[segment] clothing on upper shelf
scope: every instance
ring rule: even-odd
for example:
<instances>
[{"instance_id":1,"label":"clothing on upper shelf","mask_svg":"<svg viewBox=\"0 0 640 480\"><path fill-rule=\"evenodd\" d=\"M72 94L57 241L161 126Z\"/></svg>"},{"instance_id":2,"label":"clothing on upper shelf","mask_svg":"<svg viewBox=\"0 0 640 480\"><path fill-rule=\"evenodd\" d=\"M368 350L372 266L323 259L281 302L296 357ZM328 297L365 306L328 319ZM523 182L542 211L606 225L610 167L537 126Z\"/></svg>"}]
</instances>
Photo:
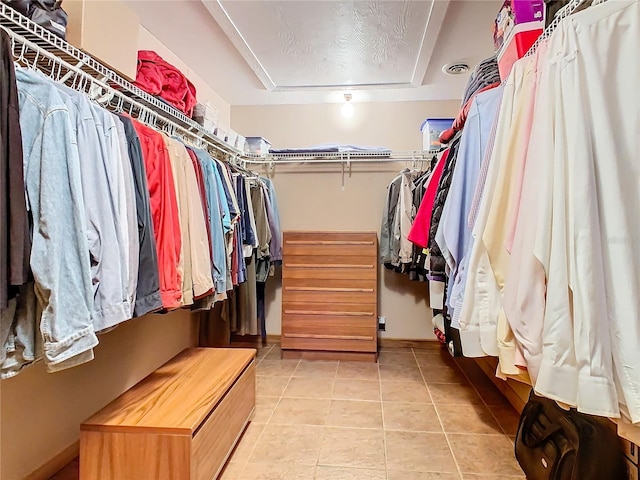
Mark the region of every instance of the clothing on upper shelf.
<instances>
[{"instance_id":1,"label":"clothing on upper shelf","mask_svg":"<svg viewBox=\"0 0 640 480\"><path fill-rule=\"evenodd\" d=\"M431 217L429 241L429 273L448 276L446 295L451 327L458 328L464 356L493 355L499 358L498 376L518 376L530 381L537 393L588 414L628 418L634 423L640 422L640 279L640 261L636 251L640 230L637 213L640 202L638 152L640 70L632 67L640 40L640 2L625 0L594 4L564 19L534 54L516 61L504 85L464 96L472 99L456 152L454 139L439 185ZM422 226L414 223L410 240L419 241ZM616 52L616 65L609 62L611 50ZM426 216L419 209L417 219Z\"/></svg>"},{"instance_id":2,"label":"clothing on upper shelf","mask_svg":"<svg viewBox=\"0 0 640 480\"><path fill-rule=\"evenodd\" d=\"M24 367L42 358L48 371L53 372L91 361L100 334L135 316L183 307L199 310L208 309L227 298L227 292L247 284L242 298L250 314L239 321L252 335L264 330L264 318L259 318L256 282L266 282L272 257L281 258L281 235L274 187L270 180L215 159L202 150L194 149L127 116L113 114L78 91L56 82L37 71L14 66L4 33L0 32L4 48L0 51L3 85L0 106L5 114L0 125L2 183L11 196L9 204L0 198L0 206L9 229L2 229L2 304L0 308L0 379L16 375ZM22 257L30 252L29 263L21 273ZM32 223L31 235L19 234ZM6 119L19 122L6 126Z\"/></svg>"}]
</instances>

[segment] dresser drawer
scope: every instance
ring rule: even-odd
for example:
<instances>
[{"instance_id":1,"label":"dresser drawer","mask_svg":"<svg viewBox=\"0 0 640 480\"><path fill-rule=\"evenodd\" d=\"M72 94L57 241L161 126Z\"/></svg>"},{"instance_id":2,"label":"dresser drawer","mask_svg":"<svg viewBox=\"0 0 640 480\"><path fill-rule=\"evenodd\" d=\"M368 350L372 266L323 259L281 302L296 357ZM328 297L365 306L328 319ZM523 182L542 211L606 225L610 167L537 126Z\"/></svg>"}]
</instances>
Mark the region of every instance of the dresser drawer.
<instances>
[{"instance_id":1,"label":"dresser drawer","mask_svg":"<svg viewBox=\"0 0 640 480\"><path fill-rule=\"evenodd\" d=\"M320 238L317 234L304 232L284 232L283 253L286 256L292 255L333 256L370 256L377 257L377 238L375 234L369 233L331 233L323 234Z\"/></svg>"},{"instance_id":2,"label":"dresser drawer","mask_svg":"<svg viewBox=\"0 0 640 480\"><path fill-rule=\"evenodd\" d=\"M365 321L370 321L375 322L377 313L377 304L350 304L346 303L342 304L322 303L297 303L284 301L282 307L283 315L294 316L337 316L353 318Z\"/></svg>"},{"instance_id":3,"label":"dresser drawer","mask_svg":"<svg viewBox=\"0 0 640 480\"><path fill-rule=\"evenodd\" d=\"M290 336L284 333L281 336L281 349L286 350L330 351L341 352L362 352L375 353L377 350L377 339L369 340L350 339L328 338L315 338L310 335L305 337L298 335Z\"/></svg>"},{"instance_id":4,"label":"dresser drawer","mask_svg":"<svg viewBox=\"0 0 640 480\"><path fill-rule=\"evenodd\" d=\"M306 278L329 279L377 279L377 267L375 258L362 256L334 256L306 255L304 256L288 256L283 262L283 278Z\"/></svg>"},{"instance_id":5,"label":"dresser drawer","mask_svg":"<svg viewBox=\"0 0 640 480\"><path fill-rule=\"evenodd\" d=\"M377 280L342 280L308 279L297 279L285 278L283 281L283 291L282 293L284 302L299 302L304 303L308 302L347 303L357 303L377 304L376 292Z\"/></svg>"}]
</instances>

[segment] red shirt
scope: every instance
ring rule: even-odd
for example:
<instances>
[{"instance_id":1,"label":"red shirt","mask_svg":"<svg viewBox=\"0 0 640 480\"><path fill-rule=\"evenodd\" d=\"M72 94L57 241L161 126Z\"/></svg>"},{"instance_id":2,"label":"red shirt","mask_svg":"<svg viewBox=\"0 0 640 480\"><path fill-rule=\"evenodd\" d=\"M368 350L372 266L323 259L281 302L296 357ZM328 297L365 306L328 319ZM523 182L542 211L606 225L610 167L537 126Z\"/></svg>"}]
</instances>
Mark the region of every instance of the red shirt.
<instances>
[{"instance_id":1,"label":"red shirt","mask_svg":"<svg viewBox=\"0 0 640 480\"><path fill-rule=\"evenodd\" d=\"M178 267L181 249L181 234L176 195L170 160L162 135L154 130L134 120L133 124L140 139L150 199L150 205L158 258L160 289L163 307L167 309L172 309L180 306L182 295L182 280Z\"/></svg>"},{"instance_id":2,"label":"red shirt","mask_svg":"<svg viewBox=\"0 0 640 480\"><path fill-rule=\"evenodd\" d=\"M420 247L426 248L428 243L432 212L439 184L449 152L449 148L443 152L434 169L428 182L425 194L419 208L408 236L409 240Z\"/></svg>"}]
</instances>

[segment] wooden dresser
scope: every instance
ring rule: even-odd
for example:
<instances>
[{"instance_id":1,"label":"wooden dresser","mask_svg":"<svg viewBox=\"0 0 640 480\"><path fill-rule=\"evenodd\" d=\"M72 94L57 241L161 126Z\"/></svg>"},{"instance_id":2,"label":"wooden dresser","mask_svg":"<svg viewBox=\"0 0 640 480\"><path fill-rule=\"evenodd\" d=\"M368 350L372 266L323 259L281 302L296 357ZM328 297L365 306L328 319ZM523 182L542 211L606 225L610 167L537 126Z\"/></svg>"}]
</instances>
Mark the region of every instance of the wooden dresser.
<instances>
[{"instance_id":1,"label":"wooden dresser","mask_svg":"<svg viewBox=\"0 0 640 480\"><path fill-rule=\"evenodd\" d=\"M283 256L282 324L281 345L283 358L340 359L377 361L377 309L378 271L377 234L368 232L317 232L285 231L284 235Z\"/></svg>"},{"instance_id":2,"label":"wooden dresser","mask_svg":"<svg viewBox=\"0 0 640 480\"><path fill-rule=\"evenodd\" d=\"M217 477L249 420L255 406L255 349L226 349L193 348L185 350L81 424L80 453L80 480L211 480Z\"/></svg>"}]
</instances>

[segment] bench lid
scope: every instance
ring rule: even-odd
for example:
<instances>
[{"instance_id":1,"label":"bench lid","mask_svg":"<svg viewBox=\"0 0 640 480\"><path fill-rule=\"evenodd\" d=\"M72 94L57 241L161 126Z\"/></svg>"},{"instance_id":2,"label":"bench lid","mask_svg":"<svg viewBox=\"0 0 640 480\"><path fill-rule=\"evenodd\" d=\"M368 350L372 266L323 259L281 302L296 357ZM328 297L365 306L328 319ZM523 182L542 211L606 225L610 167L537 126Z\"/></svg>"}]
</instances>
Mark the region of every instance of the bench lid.
<instances>
[{"instance_id":1,"label":"bench lid","mask_svg":"<svg viewBox=\"0 0 640 480\"><path fill-rule=\"evenodd\" d=\"M186 433L195 431L255 357L257 350L249 349L188 348L183 351L81 424L81 431L98 430L125 431L133 428L165 432Z\"/></svg>"}]
</instances>

